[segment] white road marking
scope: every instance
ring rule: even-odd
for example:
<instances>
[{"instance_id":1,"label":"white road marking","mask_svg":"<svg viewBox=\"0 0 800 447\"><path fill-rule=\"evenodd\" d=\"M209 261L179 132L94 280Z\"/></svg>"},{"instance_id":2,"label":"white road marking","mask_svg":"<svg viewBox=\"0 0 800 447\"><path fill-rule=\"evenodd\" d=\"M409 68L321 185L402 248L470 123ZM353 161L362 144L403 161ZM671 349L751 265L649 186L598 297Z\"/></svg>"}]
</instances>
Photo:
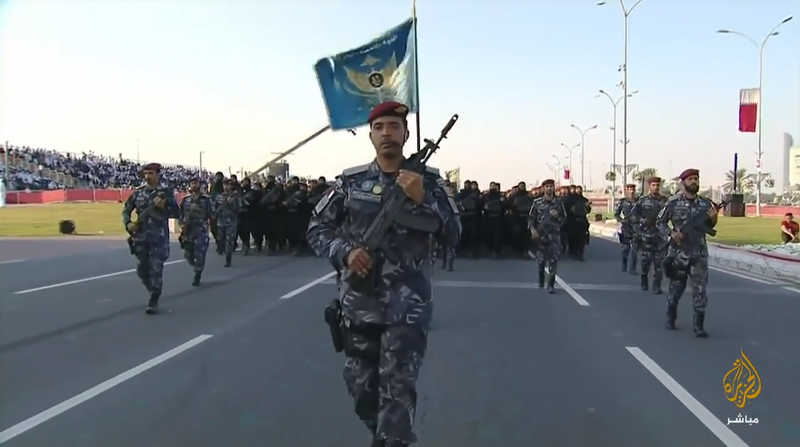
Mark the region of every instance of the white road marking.
<instances>
[{"instance_id":1,"label":"white road marking","mask_svg":"<svg viewBox=\"0 0 800 447\"><path fill-rule=\"evenodd\" d=\"M337 272L331 272L318 278L311 282L291 291L280 297L281 300L284 300L292 298L301 293L333 277Z\"/></svg>"},{"instance_id":2,"label":"white road marking","mask_svg":"<svg viewBox=\"0 0 800 447\"><path fill-rule=\"evenodd\" d=\"M626 350L643 366L674 396L707 428L727 447L750 447L745 442L704 406L638 347L626 347Z\"/></svg>"},{"instance_id":3,"label":"white road marking","mask_svg":"<svg viewBox=\"0 0 800 447\"><path fill-rule=\"evenodd\" d=\"M800 289L793 287L784 287L785 290L791 291L796 293L800 293Z\"/></svg>"},{"instance_id":4,"label":"white road marking","mask_svg":"<svg viewBox=\"0 0 800 447\"><path fill-rule=\"evenodd\" d=\"M55 284L35 288L14 292L14 295L21 295L60 287L82 283L112 277L123 275L124 274L133 273L137 270L135 269L126 270L97 276L96 276ZM169 261L164 263L165 266L184 262L184 260L177 260L173 261Z\"/></svg>"},{"instance_id":5,"label":"white road marking","mask_svg":"<svg viewBox=\"0 0 800 447\"><path fill-rule=\"evenodd\" d=\"M179 346L118 375L67 400L5 430L0 433L0 445L77 406L89 400L114 387L123 383L148 370L190 349L211 338L213 335L201 335Z\"/></svg>"},{"instance_id":6,"label":"white road marking","mask_svg":"<svg viewBox=\"0 0 800 447\"><path fill-rule=\"evenodd\" d=\"M590 306L590 304L578 293L571 287L560 277L557 274L555 278L557 284L571 297L581 306Z\"/></svg>"},{"instance_id":7,"label":"white road marking","mask_svg":"<svg viewBox=\"0 0 800 447\"><path fill-rule=\"evenodd\" d=\"M777 281L758 278L748 275L731 271L729 270L713 266L709 266L709 269L723 273L733 276L763 284L772 285L777 285L782 283Z\"/></svg>"},{"instance_id":8,"label":"white road marking","mask_svg":"<svg viewBox=\"0 0 800 447\"><path fill-rule=\"evenodd\" d=\"M15 259L17 260L12 260L0 261L0 265L4 265L11 264L20 263L26 261L26 259Z\"/></svg>"},{"instance_id":9,"label":"white road marking","mask_svg":"<svg viewBox=\"0 0 800 447\"><path fill-rule=\"evenodd\" d=\"M579 305L584 306L590 306L590 304L578 293L571 287L560 277L556 274L555 280L558 285L564 290L566 291L568 295L574 299ZM530 249L528 252L529 257L535 260L537 259Z\"/></svg>"}]
</instances>

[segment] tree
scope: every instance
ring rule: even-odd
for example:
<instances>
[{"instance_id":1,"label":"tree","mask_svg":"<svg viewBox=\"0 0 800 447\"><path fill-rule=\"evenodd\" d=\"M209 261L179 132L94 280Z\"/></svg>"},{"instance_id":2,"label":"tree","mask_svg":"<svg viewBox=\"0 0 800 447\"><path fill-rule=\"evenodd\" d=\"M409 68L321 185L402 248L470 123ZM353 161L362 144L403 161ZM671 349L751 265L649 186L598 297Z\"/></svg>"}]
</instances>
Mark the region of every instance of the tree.
<instances>
[{"instance_id":1,"label":"tree","mask_svg":"<svg viewBox=\"0 0 800 447\"><path fill-rule=\"evenodd\" d=\"M649 167L651 168L645 168L638 171L634 174L634 179L638 182L646 181L648 179L652 177L658 177L658 172L656 168Z\"/></svg>"},{"instance_id":2,"label":"tree","mask_svg":"<svg viewBox=\"0 0 800 447\"><path fill-rule=\"evenodd\" d=\"M610 171L605 174L605 180L609 182L612 182L616 181L617 177L617 175L614 171Z\"/></svg>"},{"instance_id":3,"label":"tree","mask_svg":"<svg viewBox=\"0 0 800 447\"><path fill-rule=\"evenodd\" d=\"M726 182L722 186L723 191L727 194L734 193L734 178L738 191L744 193L751 193L755 190L756 184L756 176L753 174L748 174L746 168L740 168L734 173L733 169L726 173Z\"/></svg>"},{"instance_id":4,"label":"tree","mask_svg":"<svg viewBox=\"0 0 800 447\"><path fill-rule=\"evenodd\" d=\"M768 188L774 188L775 184L775 180L772 178L768 178L764 180L764 185Z\"/></svg>"}]
</instances>

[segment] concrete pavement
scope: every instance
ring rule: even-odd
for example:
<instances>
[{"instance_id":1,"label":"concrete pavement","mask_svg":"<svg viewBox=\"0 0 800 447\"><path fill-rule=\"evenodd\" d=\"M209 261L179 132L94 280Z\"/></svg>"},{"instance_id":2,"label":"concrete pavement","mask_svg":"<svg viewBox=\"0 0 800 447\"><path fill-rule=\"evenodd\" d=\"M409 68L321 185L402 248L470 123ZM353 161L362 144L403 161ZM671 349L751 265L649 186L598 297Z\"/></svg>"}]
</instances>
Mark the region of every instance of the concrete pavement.
<instances>
[{"instance_id":1,"label":"concrete pavement","mask_svg":"<svg viewBox=\"0 0 800 447\"><path fill-rule=\"evenodd\" d=\"M436 311L420 385L416 430L422 447L533 446L800 446L800 388L791 384L800 373L800 349L795 345L794 321L800 309L800 290L788 283L751 281L747 276L711 271L706 341L691 334L691 296L683 297L678 331L663 330L664 298L637 290L638 278L619 272L618 245L595 238L583 263L566 260L560 265L561 288L555 296L536 289L533 261L459 261L453 274L437 270L434 278ZM49 269L35 277L30 263L0 265L0 380L2 396L0 443L6 446L240 446L368 446L367 432L356 419L341 379L342 358L333 353L322 317L322 308L336 292L326 261L309 258L235 256L232 269L222 269L222 258L210 254L204 287L192 289L190 268L181 261L166 267L163 302L172 312L148 318L141 313L147 296L132 271L133 261L126 252L112 250L77 256L75 261ZM743 410L725 399L722 379L742 350L751 359L764 382L762 394ZM725 425L739 413L760 419L758 425ZM173 247L173 261L180 261L177 247Z\"/></svg>"}]
</instances>

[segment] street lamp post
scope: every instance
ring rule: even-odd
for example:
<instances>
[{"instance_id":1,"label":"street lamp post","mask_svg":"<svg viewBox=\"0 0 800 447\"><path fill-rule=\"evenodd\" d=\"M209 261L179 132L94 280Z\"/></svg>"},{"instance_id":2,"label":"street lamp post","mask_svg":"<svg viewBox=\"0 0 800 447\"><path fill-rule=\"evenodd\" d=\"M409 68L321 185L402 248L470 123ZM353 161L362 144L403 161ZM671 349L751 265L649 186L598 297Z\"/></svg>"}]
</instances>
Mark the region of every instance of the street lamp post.
<instances>
[{"instance_id":1,"label":"street lamp post","mask_svg":"<svg viewBox=\"0 0 800 447\"><path fill-rule=\"evenodd\" d=\"M637 0L629 9L625 5L624 0L619 0L620 5L623 13L624 23L624 37L623 46L624 48L623 63L620 69L623 75L622 85L623 89L623 141L627 141L627 127L628 109L627 105L628 91L628 85L627 78L628 72L627 68L628 64L628 27L630 15L633 11L643 0ZM627 183L627 144L623 144L623 180ZM601 1L596 4L602 6L606 4L606 1Z\"/></svg>"},{"instance_id":2,"label":"street lamp post","mask_svg":"<svg viewBox=\"0 0 800 447\"><path fill-rule=\"evenodd\" d=\"M758 59L758 89L757 118L757 159L756 168L757 172L756 193L756 215L761 216L762 169L762 158L763 154L762 147L762 136L763 96L762 90L763 78L763 58L764 48L770 37L774 36L779 34L777 29L786 23L792 20L794 16L789 16L776 25L759 44L758 42L747 35L739 32L725 29L718 30L717 33L738 35L744 38L756 46L759 52Z\"/></svg>"},{"instance_id":3,"label":"street lamp post","mask_svg":"<svg viewBox=\"0 0 800 447\"><path fill-rule=\"evenodd\" d=\"M564 143L561 143L561 147L562 146L567 149L569 158L568 163L569 168L570 176L569 180L570 184L573 184L573 174L574 172L572 168L572 163L573 159L572 154L573 150L581 146L581 142L573 146L569 146Z\"/></svg>"},{"instance_id":4,"label":"street lamp post","mask_svg":"<svg viewBox=\"0 0 800 447\"><path fill-rule=\"evenodd\" d=\"M617 126L617 105L624 99L622 98L631 97L639 92L637 90L615 100L605 91L601 89L598 93L608 98L612 105L613 111L613 126L610 128L613 132L613 142L612 167L617 165L616 157L617 151L617 136L616 132ZM616 175L612 181L611 204L612 209L615 209L616 177Z\"/></svg>"},{"instance_id":5,"label":"street lamp post","mask_svg":"<svg viewBox=\"0 0 800 447\"><path fill-rule=\"evenodd\" d=\"M597 128L599 126L595 125L584 130L582 130L574 124L571 124L571 127L575 129L580 133L581 137L581 141L580 145L581 149L581 186L586 186L585 181L585 134L592 130Z\"/></svg>"},{"instance_id":6,"label":"street lamp post","mask_svg":"<svg viewBox=\"0 0 800 447\"><path fill-rule=\"evenodd\" d=\"M203 158L205 151L199 151L199 168L201 172L203 169Z\"/></svg>"}]
</instances>

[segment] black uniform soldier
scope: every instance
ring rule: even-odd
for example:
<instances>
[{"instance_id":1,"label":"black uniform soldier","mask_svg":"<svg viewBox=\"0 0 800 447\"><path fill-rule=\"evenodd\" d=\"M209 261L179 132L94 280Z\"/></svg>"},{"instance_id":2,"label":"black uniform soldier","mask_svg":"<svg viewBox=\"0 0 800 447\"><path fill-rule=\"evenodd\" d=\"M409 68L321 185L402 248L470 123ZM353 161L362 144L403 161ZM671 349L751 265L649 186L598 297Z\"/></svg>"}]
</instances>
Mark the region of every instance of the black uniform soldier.
<instances>
[{"instance_id":1,"label":"black uniform soldier","mask_svg":"<svg viewBox=\"0 0 800 447\"><path fill-rule=\"evenodd\" d=\"M566 212L560 198L555 197L555 181L546 179L542 184L543 196L534 200L530 209L528 219L528 224L536 251L536 258L538 262L538 271L539 287L542 288L546 285L550 293L554 293L555 278L557 273L558 258L561 251L561 228L566 218Z\"/></svg>"},{"instance_id":2,"label":"black uniform soldier","mask_svg":"<svg viewBox=\"0 0 800 447\"><path fill-rule=\"evenodd\" d=\"M530 248L530 231L528 227L528 215L534 200L528 191L524 182L520 182L517 186L517 190L509 197L510 225L512 236L511 244L517 255L527 259Z\"/></svg>"},{"instance_id":3,"label":"black uniform soldier","mask_svg":"<svg viewBox=\"0 0 800 447\"><path fill-rule=\"evenodd\" d=\"M480 193L472 188L472 184L468 179L464 184L464 188L457 193L455 198L460 208L460 215L462 226L462 235L460 245L462 255L465 256L477 257L480 250L480 216L481 212Z\"/></svg>"},{"instance_id":4,"label":"black uniform soldier","mask_svg":"<svg viewBox=\"0 0 800 447\"><path fill-rule=\"evenodd\" d=\"M704 326L707 301L708 265L708 251L705 233L696 229L698 221L711 229L717 224L717 207L708 199L697 195L699 188L699 171L695 169L687 169L680 176L682 184L682 191L670 197L658 216L657 223L659 230L665 235L669 234L671 241L665 263L669 264L666 268L670 280L667 298L667 328L675 329L678 303L687 286L687 280L691 279L692 294L694 311L693 326L695 336L704 338L708 336Z\"/></svg>"},{"instance_id":5,"label":"black uniform soldier","mask_svg":"<svg viewBox=\"0 0 800 447\"><path fill-rule=\"evenodd\" d=\"M626 195L617 205L614 216L617 221L620 225L619 234L619 240L622 247L622 272L628 271L632 274L636 274L637 252L636 254L634 224L636 223L631 220L632 217L631 212L636 202L635 194L636 184L629 184L625 186Z\"/></svg>"},{"instance_id":6,"label":"black uniform soldier","mask_svg":"<svg viewBox=\"0 0 800 447\"><path fill-rule=\"evenodd\" d=\"M589 224L586 216L591 212L591 207L588 200L583 195L583 190L581 186L570 187L571 192L564 203L568 218L566 228L568 232L568 236L567 241L569 254L573 257L579 260L583 261L584 250L588 240L587 236Z\"/></svg>"},{"instance_id":7,"label":"black uniform soldier","mask_svg":"<svg viewBox=\"0 0 800 447\"><path fill-rule=\"evenodd\" d=\"M666 197L660 194L661 181L660 177L652 177L647 180L650 190L649 194L641 196L631 210L632 215L638 223L635 228L638 238L641 242L638 253L641 266L641 290L649 290L648 277L652 265L653 271L653 278L652 289L655 294L662 294L661 286L663 274L663 263L664 249L662 237L656 225L657 216L666 203Z\"/></svg>"},{"instance_id":8,"label":"black uniform soldier","mask_svg":"<svg viewBox=\"0 0 800 447\"><path fill-rule=\"evenodd\" d=\"M491 182L489 191L480 198L483 205L483 222L487 242L494 257L499 257L502 245L504 232L505 200L500 189L500 184L496 182Z\"/></svg>"},{"instance_id":9,"label":"black uniform soldier","mask_svg":"<svg viewBox=\"0 0 800 447\"><path fill-rule=\"evenodd\" d=\"M432 167L423 175L402 169L404 161L402 148L409 135L406 118L409 108L395 101L377 105L370 114L370 136L376 151L376 159L371 163L345 170L315 208L307 233L308 242L317 254L328 258L345 274L341 300L346 361L344 375L348 390L354 400L356 413L373 433L372 446L401 447L414 443L417 439L412 430L417 404L416 383L427 343L427 331L432 315L430 272L430 235L435 234L442 245L456 246L461 232L455 204L442 189L443 180ZM378 253L376 258L356 245L382 207L383 192L398 184L409 198L401 213L405 213L404 222L424 221L438 228L435 233L395 224L387 236L386 246L393 256ZM367 275L376 274L376 294L354 290L348 282Z\"/></svg>"}]
</instances>

